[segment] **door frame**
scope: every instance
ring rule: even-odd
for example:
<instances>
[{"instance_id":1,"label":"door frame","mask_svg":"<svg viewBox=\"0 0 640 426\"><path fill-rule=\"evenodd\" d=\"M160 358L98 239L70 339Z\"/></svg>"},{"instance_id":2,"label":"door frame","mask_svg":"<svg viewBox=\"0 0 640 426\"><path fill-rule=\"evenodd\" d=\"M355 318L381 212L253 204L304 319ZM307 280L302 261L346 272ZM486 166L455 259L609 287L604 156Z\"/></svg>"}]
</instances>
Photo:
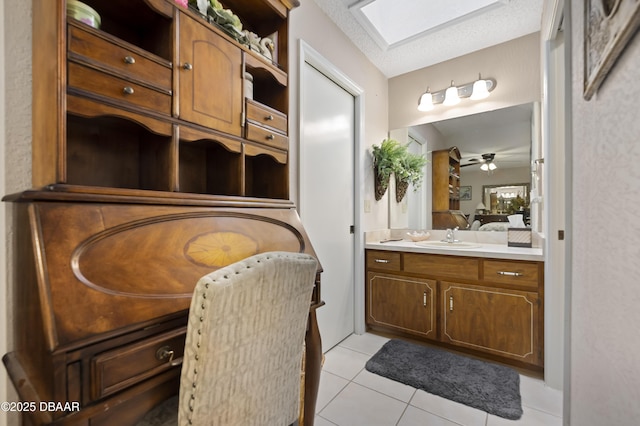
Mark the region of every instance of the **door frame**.
<instances>
[{"instance_id":1,"label":"door frame","mask_svg":"<svg viewBox=\"0 0 640 426\"><path fill-rule=\"evenodd\" d=\"M357 283L364 283L364 233L362 229L364 207L363 206L364 171L365 157L362 149L364 133L364 90L345 74L306 42L300 38L299 43L298 82L298 141L300 141L298 149L298 168L303 157L304 149L302 142L304 119L302 108L304 97L303 89L304 75L303 68L306 63L313 67L354 97L354 177L354 251L353 255L354 269L353 283L354 297L354 329L357 334L363 334L365 330L365 308L364 285L357 285ZM300 168L298 175L299 183L299 188L303 188L306 176ZM304 208L302 197L298 196L298 211L302 217Z\"/></svg>"}]
</instances>

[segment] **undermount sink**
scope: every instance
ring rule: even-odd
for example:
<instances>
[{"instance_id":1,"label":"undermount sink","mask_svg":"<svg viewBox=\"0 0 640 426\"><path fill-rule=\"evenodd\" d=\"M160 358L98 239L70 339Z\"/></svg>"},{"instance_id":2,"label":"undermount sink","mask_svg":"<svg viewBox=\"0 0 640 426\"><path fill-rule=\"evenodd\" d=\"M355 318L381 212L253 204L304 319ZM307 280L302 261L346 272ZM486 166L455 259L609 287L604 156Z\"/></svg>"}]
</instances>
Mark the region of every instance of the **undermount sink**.
<instances>
[{"instance_id":1,"label":"undermount sink","mask_svg":"<svg viewBox=\"0 0 640 426\"><path fill-rule=\"evenodd\" d=\"M442 248L449 249L472 249L481 247L480 244L465 242L457 242L451 243L443 241L421 241L414 244L424 247Z\"/></svg>"}]
</instances>

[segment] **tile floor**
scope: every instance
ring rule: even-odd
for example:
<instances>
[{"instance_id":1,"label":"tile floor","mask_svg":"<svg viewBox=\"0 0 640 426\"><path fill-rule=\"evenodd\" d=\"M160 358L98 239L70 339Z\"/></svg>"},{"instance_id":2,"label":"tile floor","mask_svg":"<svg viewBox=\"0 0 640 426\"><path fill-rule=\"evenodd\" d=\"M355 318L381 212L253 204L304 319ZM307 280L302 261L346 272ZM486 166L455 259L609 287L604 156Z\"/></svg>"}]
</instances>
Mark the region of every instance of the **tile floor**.
<instances>
[{"instance_id":1,"label":"tile floor","mask_svg":"<svg viewBox=\"0 0 640 426\"><path fill-rule=\"evenodd\" d=\"M524 414L520 420L513 421L490 415L483 411L460 404L390 380L368 372L363 368L366 362L389 339L370 333L362 335L352 335L326 353L317 403L316 426L482 426L562 426L562 392L546 387L541 380L521 375L521 395Z\"/></svg>"}]
</instances>

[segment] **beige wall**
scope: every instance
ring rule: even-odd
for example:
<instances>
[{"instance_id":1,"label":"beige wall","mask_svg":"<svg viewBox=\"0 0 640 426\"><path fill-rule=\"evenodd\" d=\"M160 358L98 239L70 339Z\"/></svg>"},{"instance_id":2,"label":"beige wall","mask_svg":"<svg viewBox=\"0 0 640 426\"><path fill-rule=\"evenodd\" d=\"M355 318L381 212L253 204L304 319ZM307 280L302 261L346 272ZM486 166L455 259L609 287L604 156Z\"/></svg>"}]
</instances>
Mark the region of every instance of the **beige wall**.
<instances>
[{"instance_id":1,"label":"beige wall","mask_svg":"<svg viewBox=\"0 0 640 426\"><path fill-rule=\"evenodd\" d=\"M583 76L583 1L573 0L571 4L572 65L573 71L572 91L573 173L572 201L573 205L571 315L570 360L571 424L583 426L616 425L636 425L640 416L640 342L638 331L640 320L640 222L637 217L640 210L640 126L638 100L640 96L638 73L640 66L640 37L638 33L629 43L595 96L588 102L582 98Z\"/></svg>"},{"instance_id":2,"label":"beige wall","mask_svg":"<svg viewBox=\"0 0 640 426\"><path fill-rule=\"evenodd\" d=\"M372 164L370 152L371 145L378 144L386 137L388 130L388 89L386 77L377 69L368 60L342 32L329 19L313 0L302 1L300 6L292 11L290 23L290 72L289 76L291 84L290 97L291 101L290 118L292 175L291 180L292 196L296 202L298 190L297 176L298 112L298 51L299 39L303 40L330 62L364 91L364 144L362 152L356 154L356 158L364 156L364 174L357 182L365 188L362 193L365 201L370 201L372 211L364 213L363 231L386 228L388 220L387 195L381 200L377 202L374 197Z\"/></svg>"},{"instance_id":3,"label":"beige wall","mask_svg":"<svg viewBox=\"0 0 640 426\"><path fill-rule=\"evenodd\" d=\"M2 13L2 30L4 55L0 55L4 77L4 87L0 91L3 95L2 104L4 120L1 135L4 149L2 195L13 193L29 188L31 181L31 9L31 0L0 0ZM4 355L12 347L10 330L12 311L10 301L12 297L10 287L5 284L13 282L10 270L6 267L12 262L12 253L13 222L10 212L10 205L3 203L2 207L6 220L0 257L1 269L4 279L0 280L0 301L3 318L0 322L0 355ZM0 401L11 400L16 398L14 389L8 380L3 365L0 369ZM0 425L17 425L17 415L0 412Z\"/></svg>"},{"instance_id":4,"label":"beige wall","mask_svg":"<svg viewBox=\"0 0 640 426\"><path fill-rule=\"evenodd\" d=\"M478 113L541 100L540 67L540 44L539 33L534 33L529 35L425 68L389 79L389 127L393 129ZM418 99L429 86L433 92L448 88L452 79L457 85L474 81L478 77L478 73L487 78L495 78L497 84L490 97L479 102L463 99L461 103L453 107L438 105L431 112L421 112L417 110Z\"/></svg>"}]
</instances>

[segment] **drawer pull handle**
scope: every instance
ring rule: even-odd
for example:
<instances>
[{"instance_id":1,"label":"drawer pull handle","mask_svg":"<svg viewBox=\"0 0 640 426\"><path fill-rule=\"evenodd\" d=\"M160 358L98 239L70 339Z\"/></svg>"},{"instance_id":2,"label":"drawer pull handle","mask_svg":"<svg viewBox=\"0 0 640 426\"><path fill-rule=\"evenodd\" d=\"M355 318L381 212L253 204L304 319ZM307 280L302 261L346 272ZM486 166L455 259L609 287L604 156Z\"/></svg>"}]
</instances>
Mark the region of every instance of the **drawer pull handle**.
<instances>
[{"instance_id":1,"label":"drawer pull handle","mask_svg":"<svg viewBox=\"0 0 640 426\"><path fill-rule=\"evenodd\" d=\"M168 358L168 364L172 364L173 359L174 355L174 351L168 346L163 346L157 350L155 356L157 360L162 361Z\"/></svg>"},{"instance_id":2,"label":"drawer pull handle","mask_svg":"<svg viewBox=\"0 0 640 426\"><path fill-rule=\"evenodd\" d=\"M498 271L497 274L500 275L507 276L520 277L524 275L524 274L519 272L503 271Z\"/></svg>"},{"instance_id":3,"label":"drawer pull handle","mask_svg":"<svg viewBox=\"0 0 640 426\"><path fill-rule=\"evenodd\" d=\"M193 69L193 68L192 64L188 63L184 63L182 67L184 68L182 69L189 71Z\"/></svg>"},{"instance_id":4,"label":"drawer pull handle","mask_svg":"<svg viewBox=\"0 0 640 426\"><path fill-rule=\"evenodd\" d=\"M454 301L453 296L450 296L449 301L449 309L451 313L453 311Z\"/></svg>"},{"instance_id":5,"label":"drawer pull handle","mask_svg":"<svg viewBox=\"0 0 640 426\"><path fill-rule=\"evenodd\" d=\"M127 64L135 64L135 58L131 56L125 56L124 58L124 62Z\"/></svg>"},{"instance_id":6,"label":"drawer pull handle","mask_svg":"<svg viewBox=\"0 0 640 426\"><path fill-rule=\"evenodd\" d=\"M275 138L276 137L272 134L270 134L266 136L266 139L269 140L274 140Z\"/></svg>"},{"instance_id":7,"label":"drawer pull handle","mask_svg":"<svg viewBox=\"0 0 640 426\"><path fill-rule=\"evenodd\" d=\"M123 93L126 95L130 95L134 94L134 89L132 87L128 86L126 86L125 88L124 86Z\"/></svg>"},{"instance_id":8,"label":"drawer pull handle","mask_svg":"<svg viewBox=\"0 0 640 426\"><path fill-rule=\"evenodd\" d=\"M377 263L381 263L386 264L391 262L390 260L384 259L375 259L374 262Z\"/></svg>"},{"instance_id":9,"label":"drawer pull handle","mask_svg":"<svg viewBox=\"0 0 640 426\"><path fill-rule=\"evenodd\" d=\"M265 119L266 121L270 121L274 120L274 119L273 115L269 115L265 117Z\"/></svg>"}]
</instances>

